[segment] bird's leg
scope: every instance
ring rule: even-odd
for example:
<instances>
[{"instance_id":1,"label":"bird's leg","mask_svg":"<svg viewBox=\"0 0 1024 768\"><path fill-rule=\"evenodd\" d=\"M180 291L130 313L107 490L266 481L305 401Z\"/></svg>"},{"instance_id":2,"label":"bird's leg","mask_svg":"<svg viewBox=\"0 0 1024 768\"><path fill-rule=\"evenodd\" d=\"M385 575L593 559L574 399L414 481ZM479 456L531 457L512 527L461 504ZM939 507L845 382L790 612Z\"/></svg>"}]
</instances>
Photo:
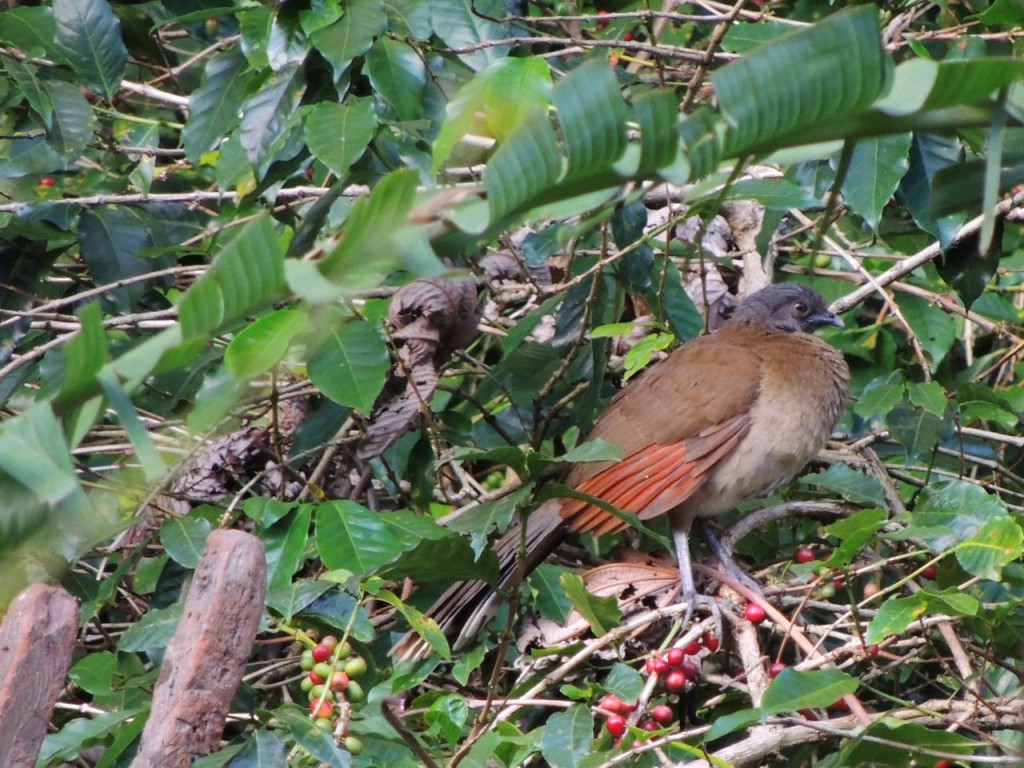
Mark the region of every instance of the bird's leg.
<instances>
[{"instance_id":1,"label":"bird's leg","mask_svg":"<svg viewBox=\"0 0 1024 768\"><path fill-rule=\"evenodd\" d=\"M763 598L764 594L760 584L743 570L724 546L716 535L707 521L701 519L700 523L703 535L718 559L723 570L728 576Z\"/></svg>"},{"instance_id":2,"label":"bird's leg","mask_svg":"<svg viewBox=\"0 0 1024 768\"><path fill-rule=\"evenodd\" d=\"M714 619L717 637L722 637L722 623L721 612L716 600L712 597L698 592L694 583L689 545L689 526L673 525L673 538L681 580L683 596L687 603L687 607L682 624L684 628L688 625L695 609L699 605L705 605Z\"/></svg>"}]
</instances>

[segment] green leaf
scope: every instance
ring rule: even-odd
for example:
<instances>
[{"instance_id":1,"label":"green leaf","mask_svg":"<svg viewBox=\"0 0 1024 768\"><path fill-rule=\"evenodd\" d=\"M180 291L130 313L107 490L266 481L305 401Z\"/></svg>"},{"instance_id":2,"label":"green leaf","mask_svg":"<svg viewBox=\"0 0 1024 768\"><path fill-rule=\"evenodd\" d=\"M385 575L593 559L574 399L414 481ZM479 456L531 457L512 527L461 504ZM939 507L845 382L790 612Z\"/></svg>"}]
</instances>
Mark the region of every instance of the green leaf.
<instances>
[{"instance_id":1,"label":"green leaf","mask_svg":"<svg viewBox=\"0 0 1024 768\"><path fill-rule=\"evenodd\" d=\"M953 425L942 418L922 409L903 403L886 416L886 424L893 439L902 444L907 454L907 462L913 461L915 458L931 451L944 439L952 433Z\"/></svg>"},{"instance_id":2,"label":"green leaf","mask_svg":"<svg viewBox=\"0 0 1024 768\"><path fill-rule=\"evenodd\" d=\"M224 367L231 375L241 379L251 379L269 370L279 363L287 352L293 338L306 328L309 318L305 311L297 309L282 309L270 313L245 327L230 343L224 355Z\"/></svg>"},{"instance_id":3,"label":"green leaf","mask_svg":"<svg viewBox=\"0 0 1024 768\"><path fill-rule=\"evenodd\" d=\"M457 694L448 694L440 697L430 706L424 716L426 724L437 731L450 747L454 747L457 743L469 718L470 710L464 697Z\"/></svg>"},{"instance_id":4,"label":"green leaf","mask_svg":"<svg viewBox=\"0 0 1024 768\"><path fill-rule=\"evenodd\" d=\"M79 89L72 84L61 81L50 81L45 83L46 92L53 107L50 123L49 140L54 149L70 161L78 159L92 138L95 121L91 108Z\"/></svg>"},{"instance_id":5,"label":"green leaf","mask_svg":"<svg viewBox=\"0 0 1024 768\"><path fill-rule=\"evenodd\" d=\"M880 482L862 471L843 464L833 464L823 472L804 475L800 480L801 484L815 486L840 494L846 499L855 503L879 507L885 507L886 501Z\"/></svg>"},{"instance_id":6,"label":"green leaf","mask_svg":"<svg viewBox=\"0 0 1024 768\"><path fill-rule=\"evenodd\" d=\"M928 604L927 596L921 592L910 597L904 598L890 598L883 602L877 614L871 620L865 633L865 643L878 643L891 635L899 635L913 622L927 612Z\"/></svg>"},{"instance_id":7,"label":"green leaf","mask_svg":"<svg viewBox=\"0 0 1024 768\"><path fill-rule=\"evenodd\" d=\"M902 723L890 718L876 719L864 732L848 742L837 755L837 765L850 766L885 766L902 767L915 762L923 766L937 766L939 761L923 753L924 749L970 756L982 748L978 741L963 735L929 727L916 723Z\"/></svg>"},{"instance_id":8,"label":"green leaf","mask_svg":"<svg viewBox=\"0 0 1024 768\"><path fill-rule=\"evenodd\" d=\"M788 210L792 208L810 209L822 207L822 201L810 195L805 188L789 180L779 178L777 179L744 179L731 186L726 192L726 199L748 199L757 201L770 210Z\"/></svg>"},{"instance_id":9,"label":"green leaf","mask_svg":"<svg viewBox=\"0 0 1024 768\"><path fill-rule=\"evenodd\" d=\"M855 413L865 419L873 417L883 417L904 401L905 387L902 374L898 371L892 371L876 378L865 385L853 407Z\"/></svg>"},{"instance_id":10,"label":"green leaf","mask_svg":"<svg viewBox=\"0 0 1024 768\"><path fill-rule=\"evenodd\" d=\"M916 506L909 516L904 531L887 533L888 538L914 540L936 553L943 553L970 539L983 527L993 520L1006 519L1008 515L1006 508L999 499L973 483L957 480L932 483L922 491Z\"/></svg>"},{"instance_id":11,"label":"green leaf","mask_svg":"<svg viewBox=\"0 0 1024 768\"><path fill-rule=\"evenodd\" d=\"M561 459L567 462L593 462L618 461L622 459L622 451L620 447L601 438L597 438L580 444L566 452Z\"/></svg>"},{"instance_id":12,"label":"green leaf","mask_svg":"<svg viewBox=\"0 0 1024 768\"><path fill-rule=\"evenodd\" d=\"M105 397L116 414L132 445L136 457L143 469L144 476L150 481L155 481L165 476L167 469L151 435L139 417L135 406L111 369L103 368L97 377Z\"/></svg>"},{"instance_id":13,"label":"green leaf","mask_svg":"<svg viewBox=\"0 0 1024 768\"><path fill-rule=\"evenodd\" d=\"M497 18L505 15L506 11L500 0L478 0L474 4L468 0L432 0L429 4L434 32L449 48L464 50L457 57L472 70L479 71L492 62L506 57L509 50L508 45L490 45L491 41L509 37L511 33L508 26L495 23L484 17Z\"/></svg>"},{"instance_id":14,"label":"green leaf","mask_svg":"<svg viewBox=\"0 0 1024 768\"><path fill-rule=\"evenodd\" d=\"M645 175L661 171L668 171L675 166L679 157L679 145L677 132L678 102L674 94L670 90L656 89L639 95L632 99L633 113L640 131L640 158L636 175ZM685 179L686 168L676 168L675 171ZM674 174L670 181L678 181Z\"/></svg>"},{"instance_id":15,"label":"green leaf","mask_svg":"<svg viewBox=\"0 0 1024 768\"><path fill-rule=\"evenodd\" d=\"M425 616L421 611L403 602L396 596L388 590L381 590L375 597L395 607L415 632L427 642L431 649L443 658L449 660L452 656L450 646L446 637L437 622L433 618Z\"/></svg>"},{"instance_id":16,"label":"green leaf","mask_svg":"<svg viewBox=\"0 0 1024 768\"><path fill-rule=\"evenodd\" d=\"M603 59L595 59L580 68L555 86L552 96L557 113L563 141L568 157L568 177L583 177L606 169L622 155L626 143L625 129L626 109L611 67Z\"/></svg>"},{"instance_id":17,"label":"green leaf","mask_svg":"<svg viewBox=\"0 0 1024 768\"><path fill-rule=\"evenodd\" d=\"M333 68L335 77L340 79L354 58L363 54L371 47L375 38L384 32L388 23L384 4L381 0L348 0L344 6L344 15L335 23L312 34L312 42Z\"/></svg>"},{"instance_id":18,"label":"green leaf","mask_svg":"<svg viewBox=\"0 0 1024 768\"><path fill-rule=\"evenodd\" d=\"M59 48L55 45L56 27L53 11L50 7L38 7L17 6L5 9L0 15L0 39L30 56L40 52L50 53L55 52L59 54Z\"/></svg>"},{"instance_id":19,"label":"green leaf","mask_svg":"<svg viewBox=\"0 0 1024 768\"><path fill-rule=\"evenodd\" d=\"M242 227L225 245L206 274L192 285L181 300L179 315L184 340L206 339L224 324L264 307L279 296L283 287L283 251L268 215L264 213L257 216Z\"/></svg>"},{"instance_id":20,"label":"green leaf","mask_svg":"<svg viewBox=\"0 0 1024 768\"><path fill-rule=\"evenodd\" d=\"M408 44L382 36L374 45L366 56L366 64L371 85L396 112L399 120L408 121L418 119L423 116L424 102L424 90L427 79L426 68L420 55Z\"/></svg>"},{"instance_id":21,"label":"green leaf","mask_svg":"<svg viewBox=\"0 0 1024 768\"><path fill-rule=\"evenodd\" d=\"M268 591L288 588L307 558L310 525L313 509L312 505L302 505L298 510L279 521L269 530L263 532L260 538L266 550Z\"/></svg>"},{"instance_id":22,"label":"green leaf","mask_svg":"<svg viewBox=\"0 0 1024 768\"><path fill-rule=\"evenodd\" d=\"M368 416L377 397L383 388L387 374L390 369L390 359L384 340L376 329L363 321L352 321L339 326L332 336L325 342L309 361L308 369L311 380L325 395L338 404L356 408Z\"/></svg>"},{"instance_id":23,"label":"green leaf","mask_svg":"<svg viewBox=\"0 0 1024 768\"><path fill-rule=\"evenodd\" d=\"M860 685L857 679L837 670L798 671L792 668L786 668L770 683L762 699L762 709L769 713L790 712L808 708L827 707L840 699L845 695L854 693Z\"/></svg>"},{"instance_id":24,"label":"green leaf","mask_svg":"<svg viewBox=\"0 0 1024 768\"><path fill-rule=\"evenodd\" d=\"M232 131L240 122L239 112L247 92L254 79L254 75L241 51L236 48L232 48L211 58L206 64L204 82L191 93L188 118L181 134L186 156L192 164L198 164L201 155L218 147L223 137Z\"/></svg>"},{"instance_id":25,"label":"green leaf","mask_svg":"<svg viewBox=\"0 0 1024 768\"><path fill-rule=\"evenodd\" d=\"M553 714L546 722L541 742L541 753L551 768L581 768L583 760L591 754L594 728L594 718L588 707L576 704L564 711Z\"/></svg>"},{"instance_id":26,"label":"green leaf","mask_svg":"<svg viewBox=\"0 0 1024 768\"><path fill-rule=\"evenodd\" d=\"M41 500L52 505L57 505L80 490L77 476L64 436L49 404L45 401L33 405L16 417L7 419L0 427L0 468L32 492Z\"/></svg>"},{"instance_id":27,"label":"green leaf","mask_svg":"<svg viewBox=\"0 0 1024 768\"><path fill-rule=\"evenodd\" d=\"M553 185L561 175L562 161L558 142L545 110L535 110L493 155L484 172L483 183L487 195L493 221L521 207L542 191Z\"/></svg>"},{"instance_id":28,"label":"green leaf","mask_svg":"<svg viewBox=\"0 0 1024 768\"><path fill-rule=\"evenodd\" d=\"M535 606L540 615L559 624L564 625L573 606L562 587L560 581L562 576L571 572L568 568L551 564L541 563L528 578L531 588L536 594Z\"/></svg>"},{"instance_id":29,"label":"green leaf","mask_svg":"<svg viewBox=\"0 0 1024 768\"><path fill-rule=\"evenodd\" d=\"M351 768L352 756L344 750L331 733L318 727L310 718L308 708L291 705L286 705L275 710L271 714L274 719L300 747L311 755L319 762L333 768ZM279 765L281 764L272 762L267 765Z\"/></svg>"},{"instance_id":30,"label":"green leaf","mask_svg":"<svg viewBox=\"0 0 1024 768\"><path fill-rule=\"evenodd\" d=\"M865 219L871 228L877 232L882 213L909 167L909 151L913 134L906 133L892 136L863 139L857 142L852 154L850 167L842 187L843 197L853 211Z\"/></svg>"},{"instance_id":31,"label":"green leaf","mask_svg":"<svg viewBox=\"0 0 1024 768\"><path fill-rule=\"evenodd\" d=\"M207 520L195 515L169 519L160 529L159 538L168 555L183 567L193 570L197 567L206 548L207 540L213 529L212 524Z\"/></svg>"},{"instance_id":32,"label":"green leaf","mask_svg":"<svg viewBox=\"0 0 1024 768\"><path fill-rule=\"evenodd\" d=\"M532 111L544 108L550 103L551 71L545 62L528 58L506 58L494 61L462 87L446 105L444 122L433 146L433 159L432 172L436 173L448 160L459 141L468 134L492 136L504 141Z\"/></svg>"},{"instance_id":33,"label":"green leaf","mask_svg":"<svg viewBox=\"0 0 1024 768\"><path fill-rule=\"evenodd\" d=\"M151 608L122 634L118 643L118 651L122 653L140 652L151 653L167 647L177 628L183 614L184 606L180 603L164 608Z\"/></svg>"},{"instance_id":34,"label":"green leaf","mask_svg":"<svg viewBox=\"0 0 1024 768\"><path fill-rule=\"evenodd\" d=\"M956 557L965 571L980 578L995 580L1000 578L1004 567L1022 556L1021 544L1024 540L1024 535L1019 524L1008 516L993 519L984 524L974 535L956 548Z\"/></svg>"},{"instance_id":35,"label":"green leaf","mask_svg":"<svg viewBox=\"0 0 1024 768\"><path fill-rule=\"evenodd\" d=\"M305 87L303 71L300 65L294 64L273 73L257 92L245 100L241 107L240 138L241 144L251 163L256 167L273 160L275 147L291 128Z\"/></svg>"},{"instance_id":36,"label":"green leaf","mask_svg":"<svg viewBox=\"0 0 1024 768\"><path fill-rule=\"evenodd\" d=\"M731 156L751 152L756 153L772 145L779 145L802 130L868 107L882 91L885 84L886 63L876 8L867 5L838 12L811 27L783 36L715 72L711 79L723 114L729 126L725 152Z\"/></svg>"},{"instance_id":37,"label":"green leaf","mask_svg":"<svg viewBox=\"0 0 1024 768\"><path fill-rule=\"evenodd\" d=\"M401 544L378 514L352 501L344 500L321 504L316 513L316 528L315 535L318 551L325 566L331 570L346 569L361 577L370 575L382 566L394 560L402 551Z\"/></svg>"},{"instance_id":38,"label":"green leaf","mask_svg":"<svg viewBox=\"0 0 1024 768\"><path fill-rule=\"evenodd\" d=\"M887 512L879 507L861 511L856 514L825 527L825 534L841 541L824 564L830 567L841 567L849 564L860 554L863 548L882 527L887 521Z\"/></svg>"},{"instance_id":39,"label":"green leaf","mask_svg":"<svg viewBox=\"0 0 1024 768\"><path fill-rule=\"evenodd\" d=\"M378 183L370 195L362 198L356 203L346 221L345 234L339 246L318 261L317 265L324 276L352 292L375 287L398 265L395 244L390 235L406 225L406 217L412 206L416 192L417 174L411 170L394 171Z\"/></svg>"},{"instance_id":40,"label":"green leaf","mask_svg":"<svg viewBox=\"0 0 1024 768\"><path fill-rule=\"evenodd\" d=\"M956 105L975 103L988 100L999 90L1024 76L1024 62L1012 58L985 57L968 59L952 59L940 62L922 58L912 58L896 67L891 91L875 107L884 114L896 116L908 115L923 110L933 110Z\"/></svg>"},{"instance_id":41,"label":"green leaf","mask_svg":"<svg viewBox=\"0 0 1024 768\"><path fill-rule=\"evenodd\" d=\"M616 596L598 597L587 591L582 577L574 573L565 573L560 577L559 582L573 606L590 625L592 630L596 636L604 635L611 629L618 625L622 618Z\"/></svg>"},{"instance_id":42,"label":"green leaf","mask_svg":"<svg viewBox=\"0 0 1024 768\"><path fill-rule=\"evenodd\" d=\"M326 101L317 104L306 117L304 129L307 144L311 152L341 178L346 178L349 169L363 154L376 132L377 120L372 97L350 97L344 105Z\"/></svg>"},{"instance_id":43,"label":"green leaf","mask_svg":"<svg viewBox=\"0 0 1024 768\"><path fill-rule=\"evenodd\" d=\"M81 328L65 346L64 380L55 399L55 407L59 408L95 391L97 375L107 359L107 340L102 321L102 311L98 302L92 302L81 309L78 314Z\"/></svg>"},{"instance_id":44,"label":"green leaf","mask_svg":"<svg viewBox=\"0 0 1024 768\"><path fill-rule=\"evenodd\" d=\"M129 278L146 274L153 269L152 261L141 256L139 251L152 245L151 224L139 210L124 206L96 206L82 213L79 221L78 232L81 254L95 278L105 283L117 284ZM145 291L145 285L138 284L120 287L111 293L121 311L130 311Z\"/></svg>"},{"instance_id":45,"label":"green leaf","mask_svg":"<svg viewBox=\"0 0 1024 768\"><path fill-rule=\"evenodd\" d=\"M743 709L716 717L712 723L710 728L703 738L703 743L709 743L717 739L746 728L760 721L764 718L763 710L759 709Z\"/></svg>"},{"instance_id":46,"label":"green leaf","mask_svg":"<svg viewBox=\"0 0 1024 768\"><path fill-rule=\"evenodd\" d=\"M912 403L930 413L940 417L945 415L948 407L948 393L937 381L912 383L908 387L908 393Z\"/></svg>"},{"instance_id":47,"label":"green leaf","mask_svg":"<svg viewBox=\"0 0 1024 768\"><path fill-rule=\"evenodd\" d=\"M485 502L451 520L447 527L458 533L472 533L472 547L478 559L485 550L490 533L496 529L498 533L505 531L519 508L530 501L535 490L533 483L527 483L523 487L492 501Z\"/></svg>"},{"instance_id":48,"label":"green leaf","mask_svg":"<svg viewBox=\"0 0 1024 768\"><path fill-rule=\"evenodd\" d=\"M111 101L120 88L127 60L127 50L121 37L120 23L107 0L53 0L53 14L56 25L55 32L55 44L72 68L90 90L105 97L107 101Z\"/></svg>"},{"instance_id":49,"label":"green leaf","mask_svg":"<svg viewBox=\"0 0 1024 768\"><path fill-rule=\"evenodd\" d=\"M636 669L629 665L621 662L615 662L603 680L603 689L619 697L625 703L635 703L642 694L645 683L645 679Z\"/></svg>"}]
</instances>

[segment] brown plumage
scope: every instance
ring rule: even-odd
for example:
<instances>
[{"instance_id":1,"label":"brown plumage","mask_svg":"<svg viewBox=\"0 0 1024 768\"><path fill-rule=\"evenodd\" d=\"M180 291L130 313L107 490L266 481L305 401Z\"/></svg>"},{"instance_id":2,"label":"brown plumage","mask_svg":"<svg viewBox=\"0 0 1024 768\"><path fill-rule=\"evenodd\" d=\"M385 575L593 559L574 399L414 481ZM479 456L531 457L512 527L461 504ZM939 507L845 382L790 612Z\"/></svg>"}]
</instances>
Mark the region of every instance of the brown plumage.
<instances>
[{"instance_id":1,"label":"brown plumage","mask_svg":"<svg viewBox=\"0 0 1024 768\"><path fill-rule=\"evenodd\" d=\"M717 516L744 501L762 496L791 479L824 445L840 415L848 393L848 367L839 352L810 332L824 325L843 325L815 291L797 284L773 285L749 297L719 331L686 343L619 393L598 419L587 439L602 438L620 447L624 458L617 462L578 464L569 472L566 484L644 519L670 514L685 598L691 607L709 600L694 589L687 540L693 518ZM601 508L576 499L554 499L528 516L525 538L517 522L495 544L501 571L499 590L504 591L519 579L515 553L525 539L524 574L540 563L569 531L603 534L623 530L628 524ZM428 612L459 645L472 638L498 605L499 595L483 581L454 584ZM394 650L396 660L426 656L430 648L416 635L407 635Z\"/></svg>"}]
</instances>

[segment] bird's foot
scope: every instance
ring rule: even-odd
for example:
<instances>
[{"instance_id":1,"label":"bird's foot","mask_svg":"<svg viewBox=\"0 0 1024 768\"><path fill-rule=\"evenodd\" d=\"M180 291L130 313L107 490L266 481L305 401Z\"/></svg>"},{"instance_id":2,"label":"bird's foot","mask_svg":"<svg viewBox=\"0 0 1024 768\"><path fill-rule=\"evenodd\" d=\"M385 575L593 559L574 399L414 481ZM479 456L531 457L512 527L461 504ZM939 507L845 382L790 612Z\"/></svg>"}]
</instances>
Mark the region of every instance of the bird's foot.
<instances>
[{"instance_id":1,"label":"bird's foot","mask_svg":"<svg viewBox=\"0 0 1024 768\"><path fill-rule=\"evenodd\" d=\"M686 601L687 607L683 617L682 626L685 630L689 625L695 611L699 606L707 609L714 621L716 637L721 638L723 634L723 626L721 610L718 600L711 596L700 593L695 590L689 591L684 590L683 597Z\"/></svg>"}]
</instances>

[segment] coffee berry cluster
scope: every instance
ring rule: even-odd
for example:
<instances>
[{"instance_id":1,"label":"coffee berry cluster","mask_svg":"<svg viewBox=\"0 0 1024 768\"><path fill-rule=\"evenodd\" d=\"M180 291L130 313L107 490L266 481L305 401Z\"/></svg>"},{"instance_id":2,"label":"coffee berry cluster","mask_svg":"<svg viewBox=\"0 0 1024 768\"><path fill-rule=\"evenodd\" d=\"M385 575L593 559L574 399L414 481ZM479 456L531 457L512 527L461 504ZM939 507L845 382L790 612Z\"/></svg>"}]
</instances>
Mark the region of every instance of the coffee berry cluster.
<instances>
[{"instance_id":1,"label":"coffee berry cluster","mask_svg":"<svg viewBox=\"0 0 1024 768\"><path fill-rule=\"evenodd\" d=\"M645 668L648 674L657 678L659 686L665 693L664 698L648 708L646 717L637 721L637 728L648 733L670 728L676 721L681 695L688 684L698 678L700 670L696 657L703 652L713 653L719 649L719 640L713 633L707 632L700 639L683 646L669 648L664 654L654 654L646 660ZM605 728L618 745L628 729L628 718L636 710L636 706L623 701L613 694L607 694L598 703L598 712L606 717ZM641 744L639 739L634 745Z\"/></svg>"},{"instance_id":2,"label":"coffee berry cluster","mask_svg":"<svg viewBox=\"0 0 1024 768\"><path fill-rule=\"evenodd\" d=\"M300 683L301 689L307 693L310 714L317 726L328 732L336 732L343 747L352 754L358 754L363 748L361 741L348 733L348 720L353 706L362 702L365 696L362 686L357 679L367 671L367 661L354 652L349 642L339 642L338 638L327 634L314 646L303 651L300 663L301 667L307 674Z\"/></svg>"}]
</instances>

